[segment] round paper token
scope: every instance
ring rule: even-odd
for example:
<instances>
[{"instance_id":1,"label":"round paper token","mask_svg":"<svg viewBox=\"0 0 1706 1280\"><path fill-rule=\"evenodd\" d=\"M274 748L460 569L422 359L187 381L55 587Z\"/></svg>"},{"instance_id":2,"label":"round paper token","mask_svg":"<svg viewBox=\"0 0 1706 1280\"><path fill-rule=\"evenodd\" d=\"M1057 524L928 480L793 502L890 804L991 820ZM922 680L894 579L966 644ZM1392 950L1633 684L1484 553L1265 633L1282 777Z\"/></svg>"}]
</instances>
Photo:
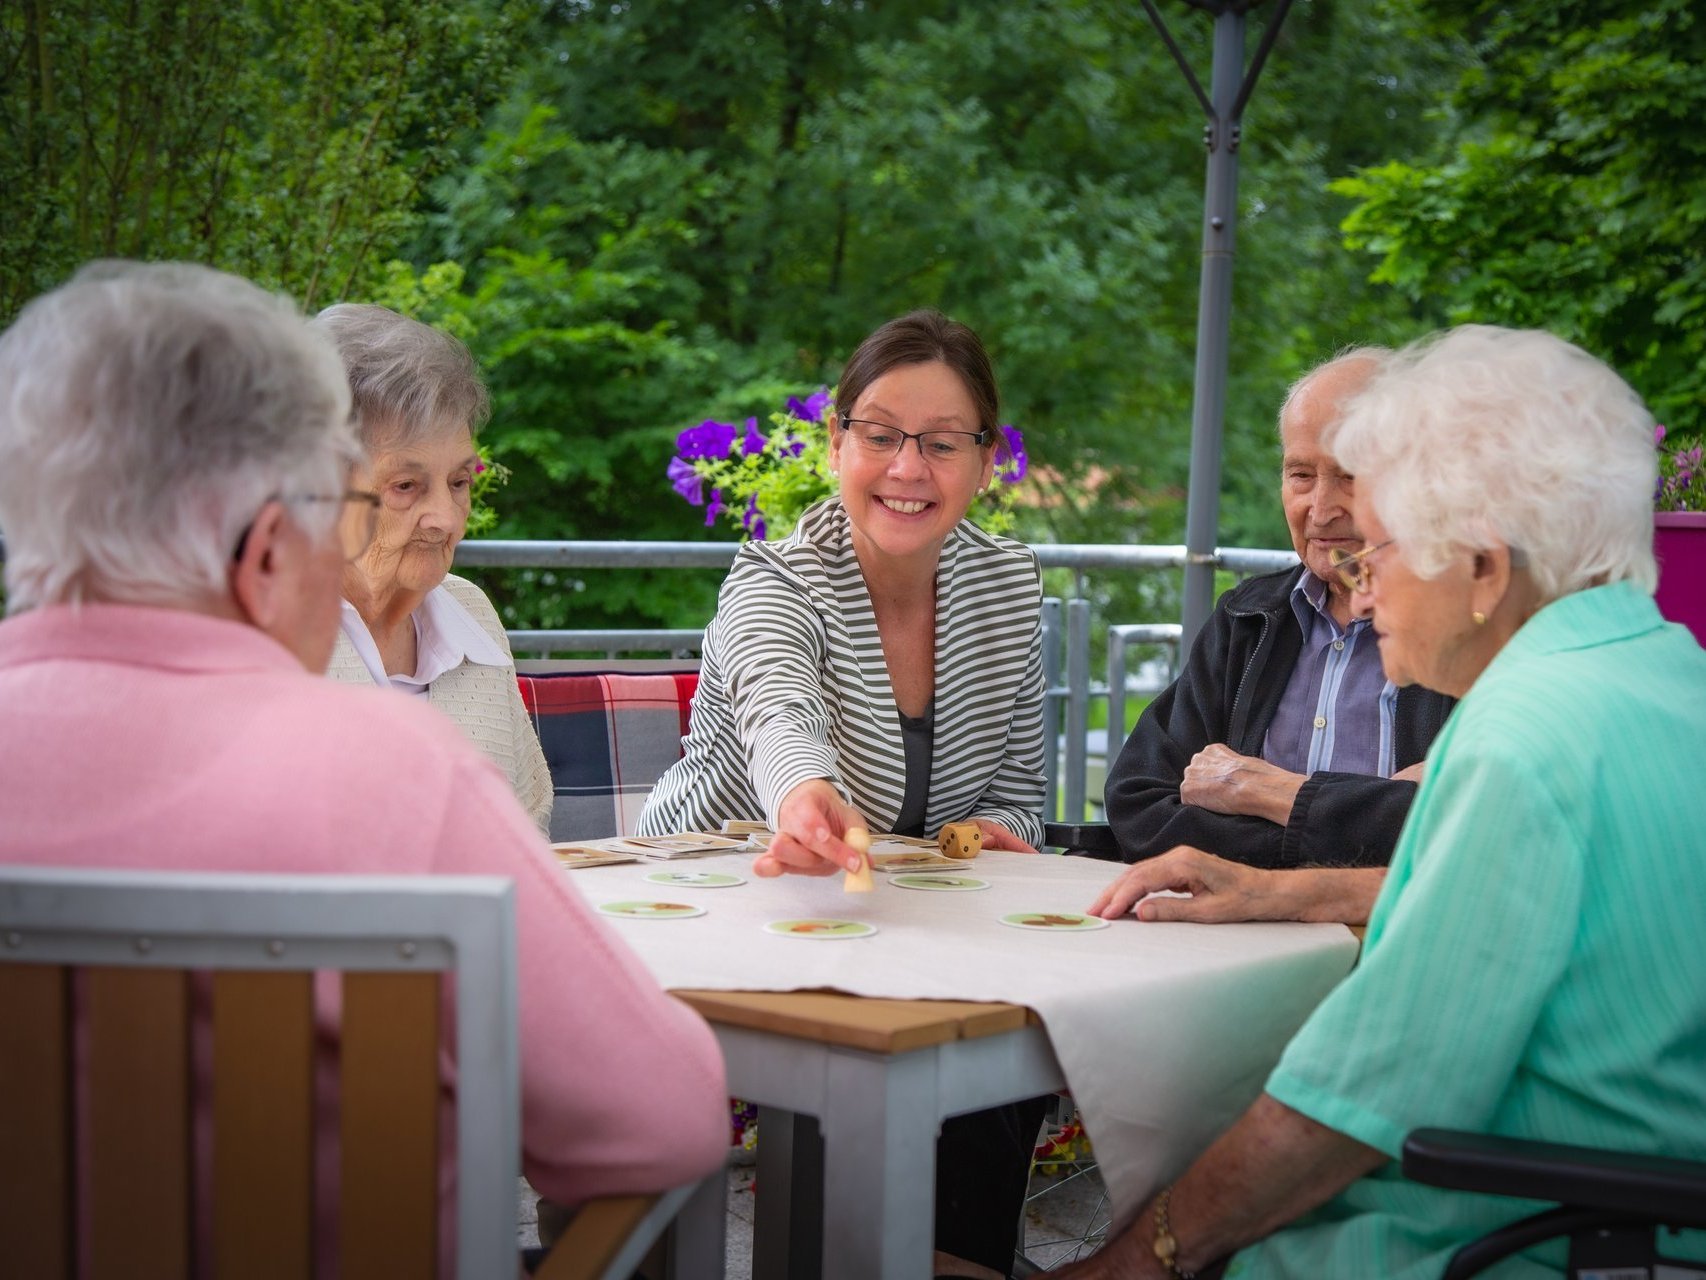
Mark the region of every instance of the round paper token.
<instances>
[{"instance_id":1,"label":"round paper token","mask_svg":"<svg viewBox=\"0 0 1706 1280\"><path fill-rule=\"evenodd\" d=\"M791 937L816 940L838 940L867 937L877 932L876 927L865 922L828 918L805 918L773 921L764 926L766 932Z\"/></svg>"},{"instance_id":2,"label":"round paper token","mask_svg":"<svg viewBox=\"0 0 1706 1280\"><path fill-rule=\"evenodd\" d=\"M926 891L953 892L983 890L989 887L988 881L971 877L943 874L910 873L890 876L890 882L899 888Z\"/></svg>"},{"instance_id":3,"label":"round paper token","mask_svg":"<svg viewBox=\"0 0 1706 1280\"><path fill-rule=\"evenodd\" d=\"M646 882L692 888L714 888L738 886L747 883L743 877L729 873L698 871L679 871L659 870L644 876Z\"/></svg>"},{"instance_id":4,"label":"round paper token","mask_svg":"<svg viewBox=\"0 0 1706 1280\"><path fill-rule=\"evenodd\" d=\"M1109 920L1076 912L1015 912L998 917L1001 923L1017 928L1060 932L1091 931L1109 927Z\"/></svg>"},{"instance_id":5,"label":"round paper token","mask_svg":"<svg viewBox=\"0 0 1706 1280\"><path fill-rule=\"evenodd\" d=\"M706 913L704 907L683 903L638 900L603 903L597 908L601 913L612 916L636 919L679 919L700 916Z\"/></svg>"}]
</instances>

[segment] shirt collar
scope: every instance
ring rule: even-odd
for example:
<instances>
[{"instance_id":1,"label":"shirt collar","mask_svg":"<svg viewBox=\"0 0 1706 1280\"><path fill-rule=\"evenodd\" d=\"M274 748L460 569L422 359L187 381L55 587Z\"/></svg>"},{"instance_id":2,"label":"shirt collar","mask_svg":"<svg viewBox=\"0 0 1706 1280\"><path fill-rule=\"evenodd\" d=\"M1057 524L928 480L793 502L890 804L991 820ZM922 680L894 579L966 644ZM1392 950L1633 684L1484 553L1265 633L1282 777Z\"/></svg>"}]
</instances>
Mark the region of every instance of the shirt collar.
<instances>
[{"instance_id":1,"label":"shirt collar","mask_svg":"<svg viewBox=\"0 0 1706 1280\"><path fill-rule=\"evenodd\" d=\"M417 663L414 673L387 675L371 635L356 609L347 600L342 603L342 628L377 684L399 683L423 688L466 661L475 665L507 667L511 659L463 605L442 584L427 594L411 616L416 629Z\"/></svg>"},{"instance_id":2,"label":"shirt collar","mask_svg":"<svg viewBox=\"0 0 1706 1280\"><path fill-rule=\"evenodd\" d=\"M85 603L42 606L0 621L0 666L14 666L37 661L84 660L188 672L282 670L304 672L299 659L276 640L250 624L186 609L111 603Z\"/></svg>"},{"instance_id":3,"label":"shirt collar","mask_svg":"<svg viewBox=\"0 0 1706 1280\"><path fill-rule=\"evenodd\" d=\"M1354 617L1348 627L1341 627L1332 616L1328 606L1329 591L1326 583L1306 567L1292 588L1289 599L1306 641L1318 620L1327 624L1334 635L1354 633L1368 627L1369 619Z\"/></svg>"},{"instance_id":4,"label":"shirt collar","mask_svg":"<svg viewBox=\"0 0 1706 1280\"><path fill-rule=\"evenodd\" d=\"M1508 655L1513 659L1594 647L1638 636L1667 625L1650 593L1633 582L1622 581L1572 592L1543 606L1518 629L1493 661L1498 664Z\"/></svg>"}]
</instances>

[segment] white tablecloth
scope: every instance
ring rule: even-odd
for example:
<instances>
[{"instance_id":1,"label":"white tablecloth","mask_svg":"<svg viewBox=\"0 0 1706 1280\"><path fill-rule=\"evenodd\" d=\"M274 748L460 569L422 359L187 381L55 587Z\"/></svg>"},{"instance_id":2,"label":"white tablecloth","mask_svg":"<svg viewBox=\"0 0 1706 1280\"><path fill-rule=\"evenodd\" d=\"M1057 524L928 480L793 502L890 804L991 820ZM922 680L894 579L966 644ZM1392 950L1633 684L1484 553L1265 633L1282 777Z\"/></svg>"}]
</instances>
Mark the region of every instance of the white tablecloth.
<instances>
[{"instance_id":1,"label":"white tablecloth","mask_svg":"<svg viewBox=\"0 0 1706 1280\"><path fill-rule=\"evenodd\" d=\"M612 919L664 987L742 990L834 989L864 996L1009 1002L1030 1007L1042 1018L1095 1148L1118 1218L1128 1214L1177 1173L1256 1097L1287 1039L1355 961L1357 942L1344 926L1294 924L1200 925L1145 923L1129 917L1099 931L1059 934L1004 926L997 917L1015 911L1082 911L1121 867L1088 859L987 852L955 873L990 880L989 890L950 893L903 890L879 872L872 894L844 894L841 877L757 880L745 854L567 872L593 903L638 899L688 902L706 907L707 915L681 920ZM766 934L764 923L804 915L869 921L879 932L863 939L817 941ZM649 884L643 876L662 869L738 872L749 882L733 888L701 889Z\"/></svg>"}]
</instances>

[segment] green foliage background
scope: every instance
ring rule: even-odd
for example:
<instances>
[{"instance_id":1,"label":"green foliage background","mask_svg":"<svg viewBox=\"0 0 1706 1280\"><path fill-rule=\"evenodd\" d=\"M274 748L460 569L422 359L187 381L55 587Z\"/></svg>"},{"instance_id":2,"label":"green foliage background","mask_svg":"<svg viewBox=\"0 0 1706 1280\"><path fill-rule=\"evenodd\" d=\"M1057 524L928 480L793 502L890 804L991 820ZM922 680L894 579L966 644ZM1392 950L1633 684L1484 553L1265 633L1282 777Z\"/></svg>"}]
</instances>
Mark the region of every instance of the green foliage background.
<instances>
[{"instance_id":1,"label":"green foliage background","mask_svg":"<svg viewBox=\"0 0 1706 1280\"><path fill-rule=\"evenodd\" d=\"M706 417L739 422L838 377L841 361L876 323L919 305L936 305L977 327L996 358L1009 419L1026 431L1035 497L1019 532L1037 541L1181 541L1205 169L1199 107L1139 7L1105 0L873 5L856 0L618 0L301 0L89 0L79 8L0 0L0 323L91 256L192 257L247 274L316 308L341 298L379 300L449 328L470 342L492 385L495 414L483 442L513 477L498 494L498 537L715 538L663 478L677 431ZM1505 5L1486 0L1297 0L1244 118L1221 541L1229 545L1286 545L1275 492L1275 411L1289 381L1346 342L1402 342L1450 320L1545 324L1615 361L1678 431L1703 426L1706 320L1701 285L1703 34L1689 0ZM534 626L697 625L710 613L717 575L662 571L506 574L487 583L512 622ZM1111 619L1170 617L1174 582L1093 582ZM1162 11L1202 78L1208 76L1210 21L1195 8L1163 0ZM1270 5L1251 12L1252 50Z\"/></svg>"}]
</instances>

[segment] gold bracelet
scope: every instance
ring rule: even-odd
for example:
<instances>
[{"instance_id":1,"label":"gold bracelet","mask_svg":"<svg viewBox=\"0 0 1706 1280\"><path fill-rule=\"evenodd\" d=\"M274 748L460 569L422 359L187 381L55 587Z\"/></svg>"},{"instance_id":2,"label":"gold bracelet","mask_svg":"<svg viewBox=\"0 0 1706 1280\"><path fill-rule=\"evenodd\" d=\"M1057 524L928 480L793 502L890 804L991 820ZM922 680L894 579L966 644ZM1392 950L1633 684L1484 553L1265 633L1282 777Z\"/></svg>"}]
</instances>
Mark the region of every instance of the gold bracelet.
<instances>
[{"instance_id":1,"label":"gold bracelet","mask_svg":"<svg viewBox=\"0 0 1706 1280\"><path fill-rule=\"evenodd\" d=\"M1177 1262L1178 1241L1171 1231L1169 1219L1169 1203L1173 1188L1169 1186L1158 1195L1155 1206L1155 1217L1156 1233L1153 1243L1153 1253L1171 1275L1182 1280L1195 1280L1195 1272L1182 1269Z\"/></svg>"}]
</instances>

